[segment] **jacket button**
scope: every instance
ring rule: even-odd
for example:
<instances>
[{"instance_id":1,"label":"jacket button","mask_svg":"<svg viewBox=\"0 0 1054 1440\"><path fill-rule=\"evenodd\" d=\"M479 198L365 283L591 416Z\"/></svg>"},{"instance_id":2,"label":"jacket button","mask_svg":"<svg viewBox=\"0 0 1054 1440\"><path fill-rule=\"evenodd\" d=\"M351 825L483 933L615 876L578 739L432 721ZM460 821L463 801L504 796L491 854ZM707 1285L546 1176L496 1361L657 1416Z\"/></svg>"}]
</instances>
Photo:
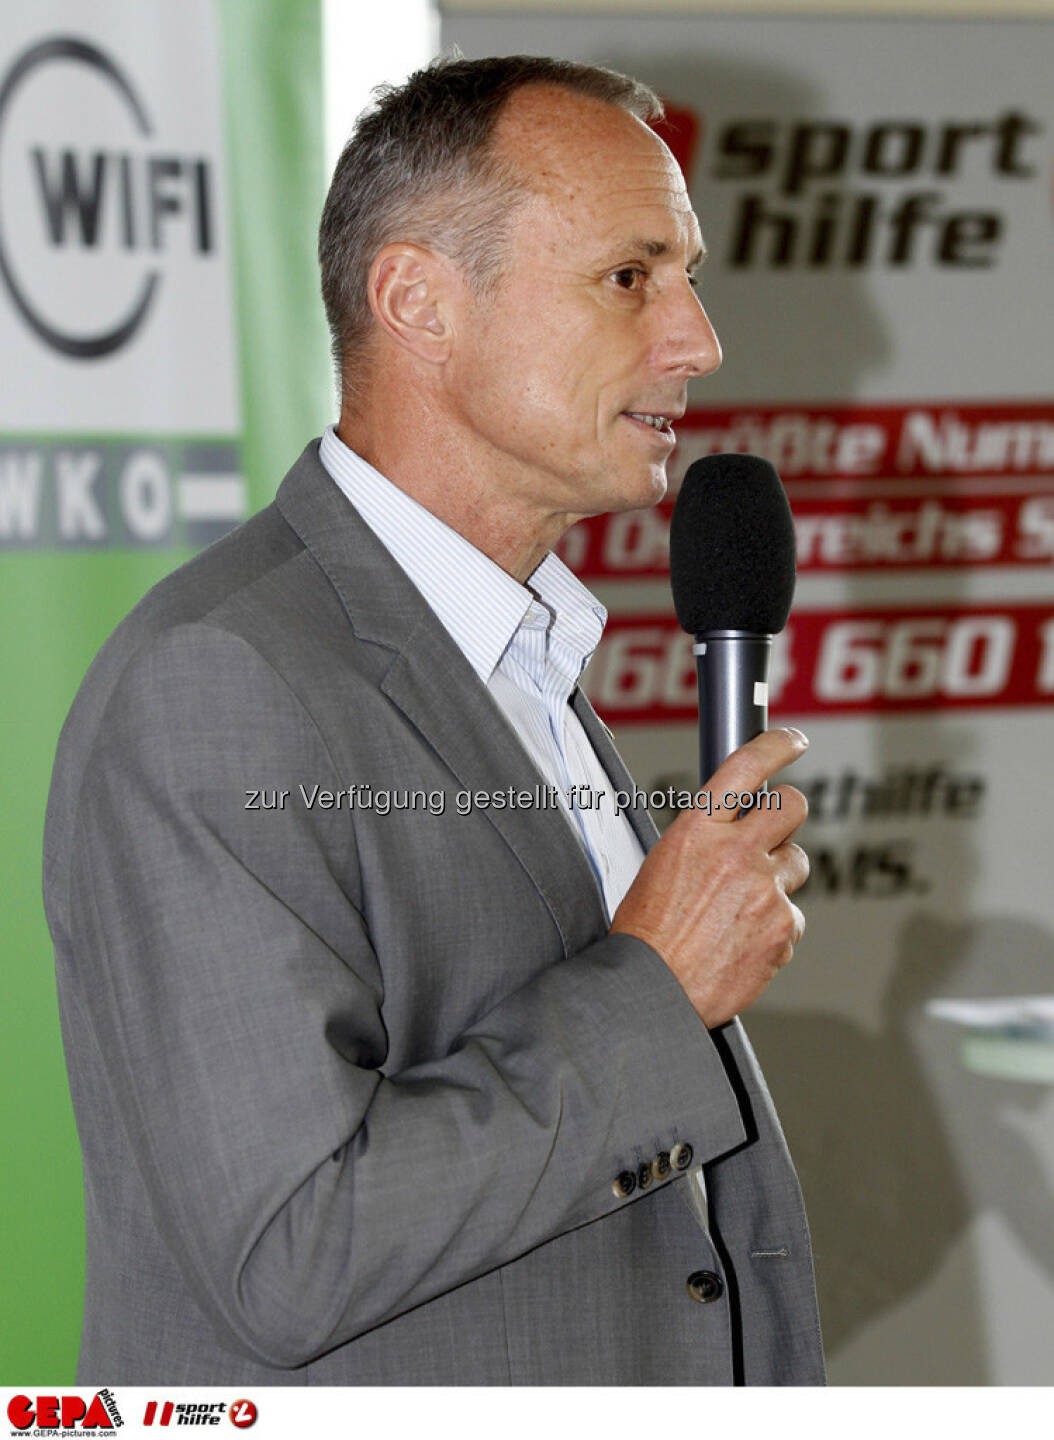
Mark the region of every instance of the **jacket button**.
<instances>
[{"instance_id":1,"label":"jacket button","mask_svg":"<svg viewBox=\"0 0 1054 1440\"><path fill-rule=\"evenodd\" d=\"M699 1303L710 1303L720 1298L724 1288L722 1280L714 1271L697 1271L688 1276L686 1287L690 1296Z\"/></svg>"},{"instance_id":2,"label":"jacket button","mask_svg":"<svg viewBox=\"0 0 1054 1440\"><path fill-rule=\"evenodd\" d=\"M693 1148L685 1142L680 1142L674 1146L670 1153L670 1160L675 1170L682 1171L691 1166L693 1155Z\"/></svg>"},{"instance_id":3,"label":"jacket button","mask_svg":"<svg viewBox=\"0 0 1054 1440\"><path fill-rule=\"evenodd\" d=\"M647 1163L643 1163L638 1167L637 1178L637 1183L642 1191L647 1188L652 1184L653 1177L651 1165Z\"/></svg>"},{"instance_id":4,"label":"jacket button","mask_svg":"<svg viewBox=\"0 0 1054 1440\"><path fill-rule=\"evenodd\" d=\"M661 1180L670 1172L671 1166L671 1157L670 1152L662 1151L657 1156L653 1162L651 1168L654 1179Z\"/></svg>"},{"instance_id":5,"label":"jacket button","mask_svg":"<svg viewBox=\"0 0 1054 1440\"><path fill-rule=\"evenodd\" d=\"M612 1188L616 1197L623 1199L629 1196L636 1187L636 1178L632 1171L626 1170L618 1175L613 1183Z\"/></svg>"}]
</instances>

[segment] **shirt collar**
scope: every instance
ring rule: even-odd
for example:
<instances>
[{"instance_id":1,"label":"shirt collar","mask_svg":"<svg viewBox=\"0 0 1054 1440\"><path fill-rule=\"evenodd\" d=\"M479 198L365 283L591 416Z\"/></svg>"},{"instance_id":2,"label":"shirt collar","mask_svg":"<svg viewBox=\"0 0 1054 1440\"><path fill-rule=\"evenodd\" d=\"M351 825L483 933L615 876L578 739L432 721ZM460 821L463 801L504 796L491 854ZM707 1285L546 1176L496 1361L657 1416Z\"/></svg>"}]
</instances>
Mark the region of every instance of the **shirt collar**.
<instances>
[{"instance_id":1,"label":"shirt collar","mask_svg":"<svg viewBox=\"0 0 1054 1440\"><path fill-rule=\"evenodd\" d=\"M540 624L539 601L548 613L547 628L581 660L581 671L599 642L606 620L606 609L551 551L529 577L529 587L519 583L497 564L346 446L330 425L322 437L319 454L322 465L424 597L482 681L486 685L521 624Z\"/></svg>"}]
</instances>

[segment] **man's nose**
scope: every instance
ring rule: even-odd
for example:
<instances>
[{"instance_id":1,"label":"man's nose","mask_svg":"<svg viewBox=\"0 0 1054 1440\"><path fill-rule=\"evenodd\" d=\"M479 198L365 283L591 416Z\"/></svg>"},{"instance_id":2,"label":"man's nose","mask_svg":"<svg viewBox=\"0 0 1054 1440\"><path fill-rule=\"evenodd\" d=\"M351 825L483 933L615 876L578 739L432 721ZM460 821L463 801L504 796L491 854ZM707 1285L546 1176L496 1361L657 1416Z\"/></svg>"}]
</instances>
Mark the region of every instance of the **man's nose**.
<instances>
[{"instance_id":1,"label":"man's nose","mask_svg":"<svg viewBox=\"0 0 1054 1440\"><path fill-rule=\"evenodd\" d=\"M694 289L686 283L667 334L669 364L674 368L681 369L687 378L701 377L712 373L720 367L723 357L720 342L707 314Z\"/></svg>"}]
</instances>

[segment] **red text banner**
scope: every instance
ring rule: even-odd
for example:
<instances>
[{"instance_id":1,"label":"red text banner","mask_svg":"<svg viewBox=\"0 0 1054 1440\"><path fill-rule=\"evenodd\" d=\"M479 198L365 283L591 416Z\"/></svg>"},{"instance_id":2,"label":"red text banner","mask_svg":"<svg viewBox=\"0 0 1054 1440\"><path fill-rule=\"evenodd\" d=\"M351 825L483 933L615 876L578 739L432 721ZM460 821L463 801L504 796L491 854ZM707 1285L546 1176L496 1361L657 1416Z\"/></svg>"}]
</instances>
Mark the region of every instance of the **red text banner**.
<instances>
[{"instance_id":1,"label":"red text banner","mask_svg":"<svg viewBox=\"0 0 1054 1440\"><path fill-rule=\"evenodd\" d=\"M740 406L729 408L692 408L677 424L679 443L674 472L678 479L697 457L727 452L756 453L772 461L784 480L876 477L975 476L1054 476L1054 405L1047 399L1016 402L922 400L910 403Z\"/></svg>"},{"instance_id":2,"label":"red text banner","mask_svg":"<svg viewBox=\"0 0 1054 1440\"><path fill-rule=\"evenodd\" d=\"M955 568L981 566L1050 566L1054 561L1054 494L938 493L930 486L929 493L885 499L872 497L791 497L799 573L838 572L853 569ZM577 525L563 537L559 547L560 556L582 579L662 578L669 574L669 526L673 503L666 500L652 509L597 516Z\"/></svg>"},{"instance_id":3,"label":"red text banner","mask_svg":"<svg viewBox=\"0 0 1054 1440\"><path fill-rule=\"evenodd\" d=\"M1005 404L931 403L907 405L695 409L678 422L678 446L671 464L671 494L676 492L690 463L707 455L729 452L755 453L772 461L786 483L795 522L798 572L982 566L1048 567L1054 560L1054 405L1034 403ZM563 559L584 579L656 578L668 575L670 498L653 509L592 517L567 532L558 549Z\"/></svg>"},{"instance_id":4,"label":"red text banner","mask_svg":"<svg viewBox=\"0 0 1054 1440\"><path fill-rule=\"evenodd\" d=\"M783 634L776 638L770 677L770 708L773 715L844 714L1044 705L1054 696L1054 606L1047 604L938 606L909 610L812 610L795 614ZM590 698L609 724L666 724L693 721L697 708L696 672L691 637L666 615L613 615L586 681Z\"/></svg>"}]
</instances>

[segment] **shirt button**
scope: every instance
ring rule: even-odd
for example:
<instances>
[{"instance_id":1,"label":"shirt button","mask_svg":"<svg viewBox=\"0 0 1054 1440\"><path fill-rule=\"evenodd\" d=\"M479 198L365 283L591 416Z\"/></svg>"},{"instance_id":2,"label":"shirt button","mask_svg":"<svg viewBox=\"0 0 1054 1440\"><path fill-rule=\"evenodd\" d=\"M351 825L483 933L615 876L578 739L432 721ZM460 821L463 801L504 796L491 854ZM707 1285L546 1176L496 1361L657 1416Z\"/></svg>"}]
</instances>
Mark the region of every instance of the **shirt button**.
<instances>
[{"instance_id":1,"label":"shirt button","mask_svg":"<svg viewBox=\"0 0 1054 1440\"><path fill-rule=\"evenodd\" d=\"M650 1164L646 1163L642 1163L638 1168L637 1177L637 1183L641 1190L647 1189L652 1182L653 1178L652 1170Z\"/></svg>"},{"instance_id":2,"label":"shirt button","mask_svg":"<svg viewBox=\"0 0 1054 1440\"><path fill-rule=\"evenodd\" d=\"M689 1275L686 1284L687 1291L693 1300L704 1304L714 1302L722 1296L724 1287L721 1279L714 1271L696 1271Z\"/></svg>"},{"instance_id":3,"label":"shirt button","mask_svg":"<svg viewBox=\"0 0 1054 1440\"><path fill-rule=\"evenodd\" d=\"M673 1168L679 1171L683 1171L691 1165L693 1156L693 1148L685 1142L680 1142L673 1147L670 1153L670 1160Z\"/></svg>"},{"instance_id":4,"label":"shirt button","mask_svg":"<svg viewBox=\"0 0 1054 1440\"><path fill-rule=\"evenodd\" d=\"M636 1186L636 1178L632 1171L626 1170L618 1175L612 1185L613 1191L617 1198L624 1199L632 1193Z\"/></svg>"}]
</instances>

